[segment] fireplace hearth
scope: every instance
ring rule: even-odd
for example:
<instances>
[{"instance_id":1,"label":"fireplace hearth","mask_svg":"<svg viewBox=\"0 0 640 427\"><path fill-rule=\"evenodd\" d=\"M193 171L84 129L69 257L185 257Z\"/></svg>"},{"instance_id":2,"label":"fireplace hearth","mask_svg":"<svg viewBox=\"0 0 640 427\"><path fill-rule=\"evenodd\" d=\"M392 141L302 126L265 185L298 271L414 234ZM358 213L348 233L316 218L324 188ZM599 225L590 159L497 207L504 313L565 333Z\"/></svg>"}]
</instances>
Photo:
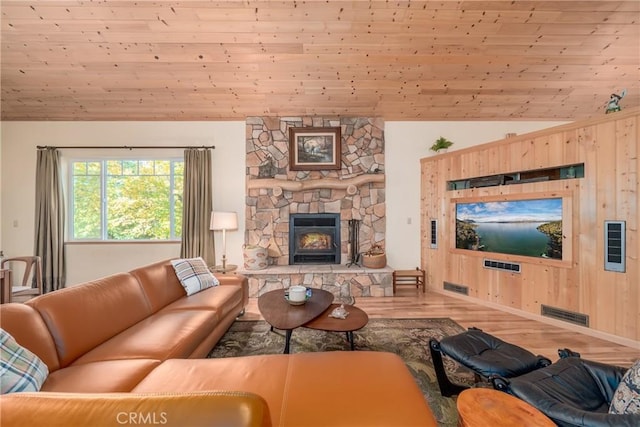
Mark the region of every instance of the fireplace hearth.
<instances>
[{"instance_id":1,"label":"fireplace hearth","mask_svg":"<svg viewBox=\"0 0 640 427\"><path fill-rule=\"evenodd\" d=\"M321 214L294 214L290 215L289 229L289 264L340 264L341 260L340 221L340 214L323 213Z\"/></svg>"}]
</instances>

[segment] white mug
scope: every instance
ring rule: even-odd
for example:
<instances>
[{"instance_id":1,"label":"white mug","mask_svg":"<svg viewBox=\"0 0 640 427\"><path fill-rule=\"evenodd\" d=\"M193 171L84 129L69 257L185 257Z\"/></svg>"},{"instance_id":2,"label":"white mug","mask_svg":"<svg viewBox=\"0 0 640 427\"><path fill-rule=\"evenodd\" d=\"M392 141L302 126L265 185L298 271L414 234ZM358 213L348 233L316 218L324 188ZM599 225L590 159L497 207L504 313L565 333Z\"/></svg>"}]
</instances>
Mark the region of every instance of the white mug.
<instances>
[{"instance_id":1,"label":"white mug","mask_svg":"<svg viewBox=\"0 0 640 427\"><path fill-rule=\"evenodd\" d=\"M297 285L289 287L289 300L293 302L301 302L305 301L306 297L306 287Z\"/></svg>"}]
</instances>

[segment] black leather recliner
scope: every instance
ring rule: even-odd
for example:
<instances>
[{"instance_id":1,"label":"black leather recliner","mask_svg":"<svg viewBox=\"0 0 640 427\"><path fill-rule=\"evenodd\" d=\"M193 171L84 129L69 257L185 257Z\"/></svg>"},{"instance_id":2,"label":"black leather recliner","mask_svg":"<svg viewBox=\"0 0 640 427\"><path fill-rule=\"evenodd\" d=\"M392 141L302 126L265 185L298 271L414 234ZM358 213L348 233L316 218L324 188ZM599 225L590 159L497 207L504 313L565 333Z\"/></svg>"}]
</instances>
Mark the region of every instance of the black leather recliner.
<instances>
[{"instance_id":1,"label":"black leather recliner","mask_svg":"<svg viewBox=\"0 0 640 427\"><path fill-rule=\"evenodd\" d=\"M587 427L615 426L620 427L640 427L640 414L619 415L608 413L610 403L617 388L627 369L570 356L559 360L550 365L513 378L494 377L492 381L495 388L509 393L523 400L538 409L562 427L582 426Z\"/></svg>"}]
</instances>

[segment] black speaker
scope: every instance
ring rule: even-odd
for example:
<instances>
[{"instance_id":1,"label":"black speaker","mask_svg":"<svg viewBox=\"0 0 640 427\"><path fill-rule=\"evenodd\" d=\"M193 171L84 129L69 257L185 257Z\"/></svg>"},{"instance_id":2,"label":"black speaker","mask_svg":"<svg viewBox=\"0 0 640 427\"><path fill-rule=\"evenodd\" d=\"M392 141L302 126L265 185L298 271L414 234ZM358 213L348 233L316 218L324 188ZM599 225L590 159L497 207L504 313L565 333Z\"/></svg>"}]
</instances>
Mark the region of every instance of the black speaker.
<instances>
[{"instance_id":1,"label":"black speaker","mask_svg":"<svg viewBox=\"0 0 640 427\"><path fill-rule=\"evenodd\" d=\"M604 241L605 245L604 250L604 267L606 271L625 272L626 268L625 257L626 259L626 225L625 221L605 221L604 226L605 232Z\"/></svg>"},{"instance_id":2,"label":"black speaker","mask_svg":"<svg viewBox=\"0 0 640 427\"><path fill-rule=\"evenodd\" d=\"M431 220L430 223L430 231L431 233L430 246L433 250L437 248L437 220Z\"/></svg>"}]
</instances>

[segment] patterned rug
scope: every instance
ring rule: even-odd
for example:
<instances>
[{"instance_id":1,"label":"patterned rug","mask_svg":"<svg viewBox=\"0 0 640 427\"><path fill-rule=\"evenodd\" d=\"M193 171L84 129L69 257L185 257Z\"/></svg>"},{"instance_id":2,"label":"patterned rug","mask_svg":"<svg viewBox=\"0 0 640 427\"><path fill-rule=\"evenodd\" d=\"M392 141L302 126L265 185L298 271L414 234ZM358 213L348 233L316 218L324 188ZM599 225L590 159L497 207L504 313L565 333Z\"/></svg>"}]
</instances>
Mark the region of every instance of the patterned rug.
<instances>
[{"instance_id":1,"label":"patterned rug","mask_svg":"<svg viewBox=\"0 0 640 427\"><path fill-rule=\"evenodd\" d=\"M428 347L429 339L433 337L439 340L446 336L454 335L464 331L462 327L447 317L433 319L370 319L368 325L353 334L356 350L384 351L395 353L402 357L422 391L440 426L453 427L457 425L457 413L454 399L442 397L439 390ZM270 327L265 321L236 321L209 354L210 358L282 353L285 344L284 331L270 331ZM313 352L343 350L349 349L345 334L299 328L293 331L291 342L291 352ZM446 357L444 362L450 378L456 381L469 384L473 383L473 375Z\"/></svg>"}]
</instances>

